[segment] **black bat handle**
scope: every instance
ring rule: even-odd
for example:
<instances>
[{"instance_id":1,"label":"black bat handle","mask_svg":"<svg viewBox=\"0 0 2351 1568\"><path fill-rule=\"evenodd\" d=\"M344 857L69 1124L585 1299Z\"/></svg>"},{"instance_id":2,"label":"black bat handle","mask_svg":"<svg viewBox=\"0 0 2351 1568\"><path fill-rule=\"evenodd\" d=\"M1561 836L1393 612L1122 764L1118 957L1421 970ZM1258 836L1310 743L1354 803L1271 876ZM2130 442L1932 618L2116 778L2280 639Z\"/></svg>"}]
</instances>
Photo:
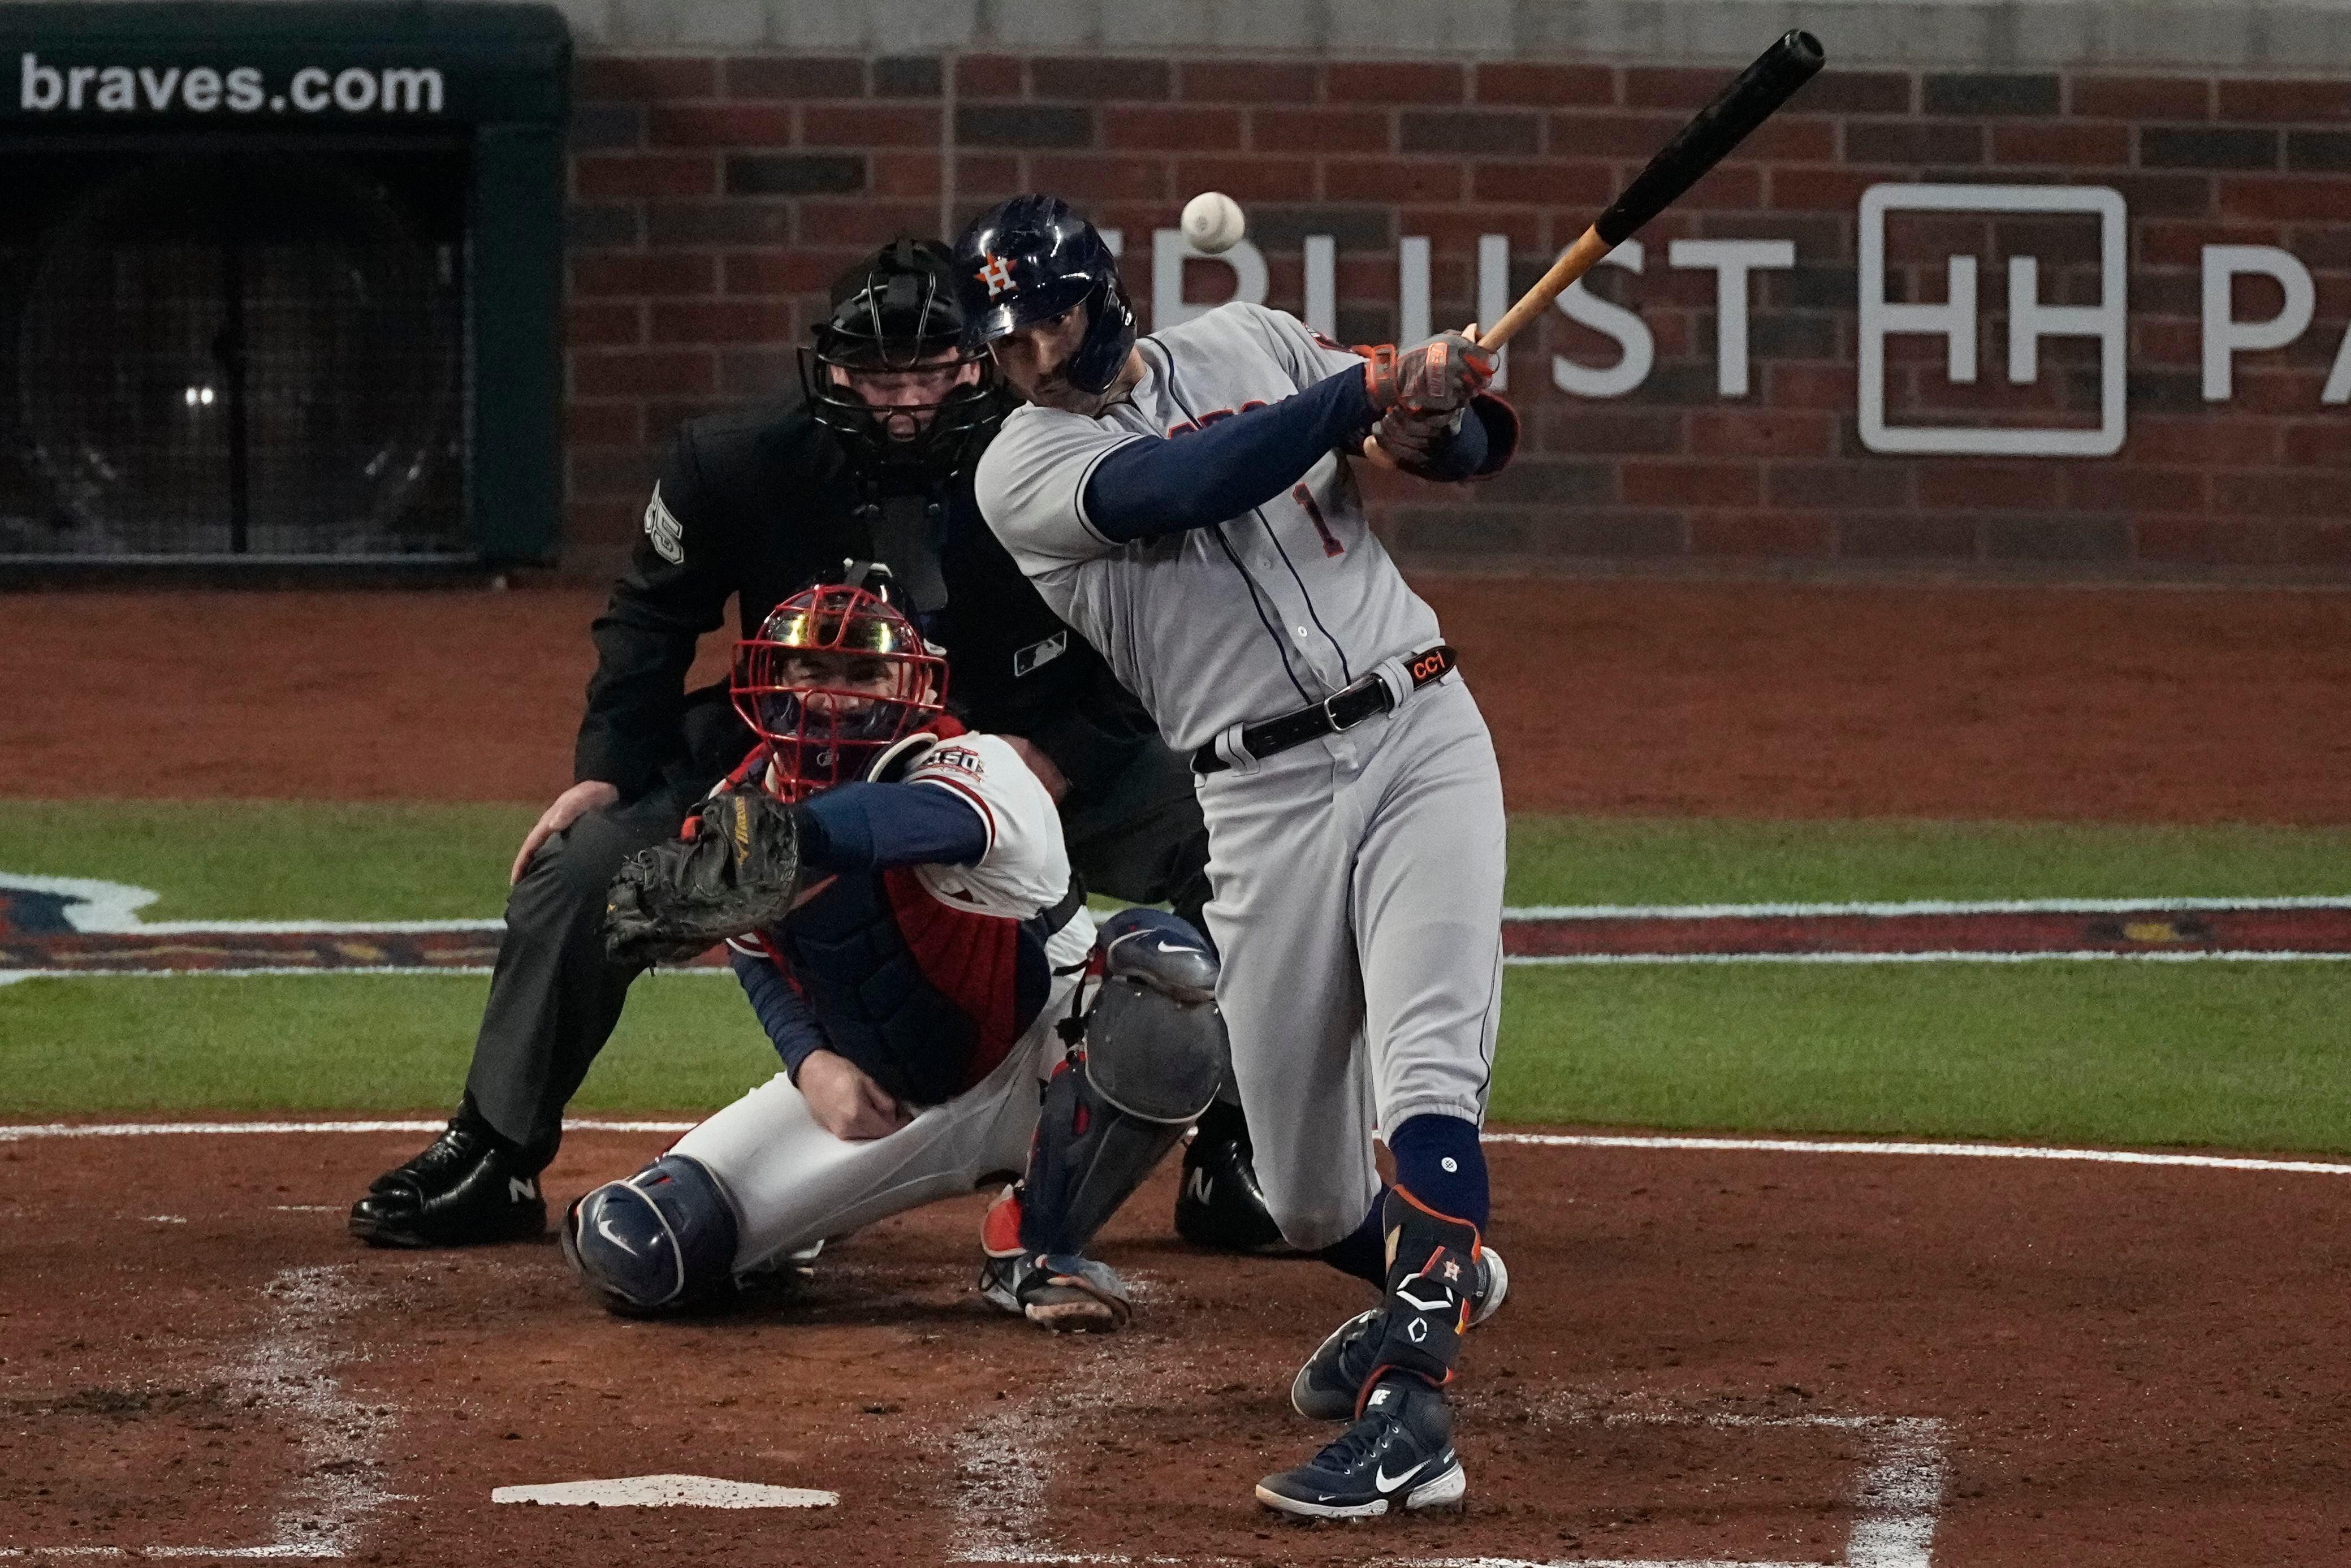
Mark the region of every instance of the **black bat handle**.
<instances>
[{"instance_id":1,"label":"black bat handle","mask_svg":"<svg viewBox=\"0 0 2351 1568\"><path fill-rule=\"evenodd\" d=\"M1823 68L1826 57L1818 40L1803 30L1792 29L1767 49L1677 134L1593 225L1602 239L1612 246L1634 233L1687 190Z\"/></svg>"}]
</instances>

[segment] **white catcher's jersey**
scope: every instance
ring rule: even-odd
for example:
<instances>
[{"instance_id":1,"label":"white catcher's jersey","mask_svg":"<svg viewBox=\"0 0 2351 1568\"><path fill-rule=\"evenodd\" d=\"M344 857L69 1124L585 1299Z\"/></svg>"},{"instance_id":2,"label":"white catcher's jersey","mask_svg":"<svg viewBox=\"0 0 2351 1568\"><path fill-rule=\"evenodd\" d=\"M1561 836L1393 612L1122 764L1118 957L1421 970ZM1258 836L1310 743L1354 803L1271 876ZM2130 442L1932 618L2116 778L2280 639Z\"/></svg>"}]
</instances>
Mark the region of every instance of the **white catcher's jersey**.
<instances>
[{"instance_id":1,"label":"white catcher's jersey","mask_svg":"<svg viewBox=\"0 0 2351 1568\"><path fill-rule=\"evenodd\" d=\"M987 844L979 860L972 865L925 864L910 868L922 885L944 904L990 915L1026 919L1059 903L1068 893L1071 873L1056 805L1040 780L1006 740L992 734L968 733L937 741L902 774L903 782L946 789L973 805L987 824Z\"/></svg>"},{"instance_id":2,"label":"white catcher's jersey","mask_svg":"<svg viewBox=\"0 0 2351 1568\"><path fill-rule=\"evenodd\" d=\"M1083 512L1083 486L1104 455L1143 435L1176 438L1248 408L1277 402L1363 361L1282 312L1236 301L1139 341L1146 373L1128 396L1096 418L1027 404L1010 413L977 465L977 496L986 519L1050 606L1100 650L1179 753L1193 751L1232 726L1274 716L1331 695L1384 663L1438 641L1437 616L1407 586L1369 527L1345 456L1325 454L1286 493L1228 522L1121 545L1099 533Z\"/></svg>"}]
</instances>

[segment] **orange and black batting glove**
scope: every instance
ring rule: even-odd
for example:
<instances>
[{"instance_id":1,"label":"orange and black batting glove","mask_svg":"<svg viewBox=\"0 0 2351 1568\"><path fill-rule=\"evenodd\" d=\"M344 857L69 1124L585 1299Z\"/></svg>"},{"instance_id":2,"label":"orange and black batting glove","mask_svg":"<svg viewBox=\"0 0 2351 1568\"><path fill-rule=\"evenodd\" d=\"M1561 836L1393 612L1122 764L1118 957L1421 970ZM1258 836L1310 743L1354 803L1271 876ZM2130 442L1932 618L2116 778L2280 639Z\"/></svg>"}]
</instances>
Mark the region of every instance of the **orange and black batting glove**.
<instances>
[{"instance_id":1,"label":"orange and black batting glove","mask_svg":"<svg viewBox=\"0 0 2351 1568\"><path fill-rule=\"evenodd\" d=\"M1461 333L1448 330L1401 352L1391 344L1364 348L1366 392L1374 408L1384 413L1399 407L1417 413L1447 412L1464 407L1490 383L1497 365L1496 354Z\"/></svg>"}]
</instances>

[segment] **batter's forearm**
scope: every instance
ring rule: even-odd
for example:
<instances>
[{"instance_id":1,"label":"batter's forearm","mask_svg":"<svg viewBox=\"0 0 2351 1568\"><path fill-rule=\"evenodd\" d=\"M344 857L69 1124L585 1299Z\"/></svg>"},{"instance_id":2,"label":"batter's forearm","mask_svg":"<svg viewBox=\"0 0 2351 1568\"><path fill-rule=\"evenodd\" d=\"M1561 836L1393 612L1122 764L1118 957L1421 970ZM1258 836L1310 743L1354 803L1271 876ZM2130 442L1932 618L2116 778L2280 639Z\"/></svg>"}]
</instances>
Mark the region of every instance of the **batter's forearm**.
<instances>
[{"instance_id":1,"label":"batter's forearm","mask_svg":"<svg viewBox=\"0 0 2351 1568\"><path fill-rule=\"evenodd\" d=\"M1354 447L1377 416L1360 369L1343 370L1281 401L1230 414L1176 438L1137 440L1113 450L1095 465L1081 497L1086 518L1104 537L1120 542L1217 524L1243 514L1283 493L1328 452Z\"/></svg>"}]
</instances>

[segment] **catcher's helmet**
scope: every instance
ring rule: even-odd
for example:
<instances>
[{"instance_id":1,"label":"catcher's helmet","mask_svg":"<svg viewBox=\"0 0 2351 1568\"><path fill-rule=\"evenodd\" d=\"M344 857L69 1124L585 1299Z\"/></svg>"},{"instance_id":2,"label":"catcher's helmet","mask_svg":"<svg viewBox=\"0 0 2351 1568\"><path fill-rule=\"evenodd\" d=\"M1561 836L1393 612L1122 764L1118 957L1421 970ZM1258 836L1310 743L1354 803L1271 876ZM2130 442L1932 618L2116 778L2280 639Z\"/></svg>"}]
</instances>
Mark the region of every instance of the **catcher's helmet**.
<instances>
[{"instance_id":1,"label":"catcher's helmet","mask_svg":"<svg viewBox=\"0 0 2351 1568\"><path fill-rule=\"evenodd\" d=\"M974 459L987 432L1001 420L1005 408L992 363L979 344L967 342L950 251L937 242L900 237L844 273L831 287L830 314L815 328L813 343L799 350L799 371L808 406L814 419L838 434L860 465L919 466L951 474ZM860 394L859 382L925 373L946 383L935 400L876 405Z\"/></svg>"},{"instance_id":2,"label":"catcher's helmet","mask_svg":"<svg viewBox=\"0 0 2351 1568\"><path fill-rule=\"evenodd\" d=\"M930 648L912 622L888 600L889 576L879 571L864 576L863 584L827 583L802 590L779 603L763 622L758 635L736 643L729 686L735 708L769 749L769 789L785 800L797 800L836 783L862 779L885 748L923 727L943 710L947 675L946 661Z\"/></svg>"},{"instance_id":3,"label":"catcher's helmet","mask_svg":"<svg viewBox=\"0 0 2351 1568\"><path fill-rule=\"evenodd\" d=\"M1011 197L975 220L956 245L956 269L967 335L975 347L984 346L1021 328L1054 318L1082 303L1088 308L1088 329L1061 371L1072 386L1090 396L1102 394L1113 383L1136 340L1136 316L1118 275L1115 258L1096 229L1062 199L1040 193Z\"/></svg>"}]
</instances>

